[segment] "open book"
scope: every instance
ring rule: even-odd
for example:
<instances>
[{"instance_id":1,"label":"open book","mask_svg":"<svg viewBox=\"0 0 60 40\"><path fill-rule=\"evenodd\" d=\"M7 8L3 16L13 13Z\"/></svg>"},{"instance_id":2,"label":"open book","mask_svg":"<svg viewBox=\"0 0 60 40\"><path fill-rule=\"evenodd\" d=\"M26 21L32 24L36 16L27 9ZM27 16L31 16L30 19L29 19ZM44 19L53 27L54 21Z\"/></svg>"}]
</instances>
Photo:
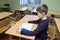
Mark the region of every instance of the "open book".
<instances>
[{"instance_id":1,"label":"open book","mask_svg":"<svg viewBox=\"0 0 60 40\"><path fill-rule=\"evenodd\" d=\"M26 29L30 31L31 31L33 26L33 24L29 23L24 23L19 27L22 28Z\"/></svg>"}]
</instances>

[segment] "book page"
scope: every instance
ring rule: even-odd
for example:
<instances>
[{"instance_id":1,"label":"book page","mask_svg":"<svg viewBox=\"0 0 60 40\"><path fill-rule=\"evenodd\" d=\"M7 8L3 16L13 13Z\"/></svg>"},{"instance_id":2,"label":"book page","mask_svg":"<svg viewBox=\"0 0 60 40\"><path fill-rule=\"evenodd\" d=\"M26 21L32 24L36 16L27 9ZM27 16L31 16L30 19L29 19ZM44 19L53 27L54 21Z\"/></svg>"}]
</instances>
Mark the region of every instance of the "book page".
<instances>
[{"instance_id":1,"label":"book page","mask_svg":"<svg viewBox=\"0 0 60 40\"><path fill-rule=\"evenodd\" d=\"M24 23L19 27L22 28L26 29L30 31L31 31L33 26L33 24L29 23Z\"/></svg>"}]
</instances>

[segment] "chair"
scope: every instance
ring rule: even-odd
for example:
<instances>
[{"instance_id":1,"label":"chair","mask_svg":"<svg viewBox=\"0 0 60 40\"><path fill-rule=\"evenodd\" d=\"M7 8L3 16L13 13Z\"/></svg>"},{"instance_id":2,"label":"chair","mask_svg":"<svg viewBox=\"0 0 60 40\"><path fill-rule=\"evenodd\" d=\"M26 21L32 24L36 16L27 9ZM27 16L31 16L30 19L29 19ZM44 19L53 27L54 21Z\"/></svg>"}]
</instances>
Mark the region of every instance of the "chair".
<instances>
[{"instance_id":1,"label":"chair","mask_svg":"<svg viewBox=\"0 0 60 40\"><path fill-rule=\"evenodd\" d=\"M4 6L10 6L10 4L4 4Z\"/></svg>"},{"instance_id":2,"label":"chair","mask_svg":"<svg viewBox=\"0 0 60 40\"><path fill-rule=\"evenodd\" d=\"M48 21L50 24L51 20L51 17L49 16L47 16Z\"/></svg>"},{"instance_id":3,"label":"chair","mask_svg":"<svg viewBox=\"0 0 60 40\"><path fill-rule=\"evenodd\" d=\"M3 5L7 7L8 8L4 8L4 11L11 11L9 10L10 8L10 4L5 4Z\"/></svg>"},{"instance_id":4,"label":"chair","mask_svg":"<svg viewBox=\"0 0 60 40\"><path fill-rule=\"evenodd\" d=\"M51 25L48 30L48 39L53 40L54 39L56 34L56 30L54 25Z\"/></svg>"},{"instance_id":5,"label":"chair","mask_svg":"<svg viewBox=\"0 0 60 40\"><path fill-rule=\"evenodd\" d=\"M55 31L56 33L55 25L52 25L51 22L51 17L49 16L47 16L49 23L48 35L48 39L47 37L48 40L53 40L55 37Z\"/></svg>"}]
</instances>

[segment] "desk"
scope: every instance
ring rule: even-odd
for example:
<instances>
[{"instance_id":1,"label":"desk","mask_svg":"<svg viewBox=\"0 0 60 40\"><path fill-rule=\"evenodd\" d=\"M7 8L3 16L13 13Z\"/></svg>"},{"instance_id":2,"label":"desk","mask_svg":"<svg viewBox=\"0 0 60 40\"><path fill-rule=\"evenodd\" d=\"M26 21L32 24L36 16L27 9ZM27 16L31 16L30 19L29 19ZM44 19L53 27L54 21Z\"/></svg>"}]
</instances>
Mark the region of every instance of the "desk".
<instances>
[{"instance_id":1,"label":"desk","mask_svg":"<svg viewBox=\"0 0 60 40\"><path fill-rule=\"evenodd\" d=\"M60 12L56 10L52 10L51 9L50 14L55 15L60 15Z\"/></svg>"},{"instance_id":2,"label":"desk","mask_svg":"<svg viewBox=\"0 0 60 40\"><path fill-rule=\"evenodd\" d=\"M55 21L59 32L60 32L60 19L58 18L54 18Z\"/></svg>"},{"instance_id":3,"label":"desk","mask_svg":"<svg viewBox=\"0 0 60 40\"><path fill-rule=\"evenodd\" d=\"M13 14L15 13L7 12L0 12L0 20Z\"/></svg>"},{"instance_id":4,"label":"desk","mask_svg":"<svg viewBox=\"0 0 60 40\"><path fill-rule=\"evenodd\" d=\"M0 6L1 11L9 11L10 6Z\"/></svg>"},{"instance_id":5,"label":"desk","mask_svg":"<svg viewBox=\"0 0 60 40\"><path fill-rule=\"evenodd\" d=\"M7 26L10 22L11 21L7 18L5 17L8 17L14 13L6 12L0 12L0 33L1 33L8 29L9 28L4 26Z\"/></svg>"},{"instance_id":6,"label":"desk","mask_svg":"<svg viewBox=\"0 0 60 40\"><path fill-rule=\"evenodd\" d=\"M56 10L52 10L50 11L51 17L60 17L60 12Z\"/></svg>"},{"instance_id":7,"label":"desk","mask_svg":"<svg viewBox=\"0 0 60 40\"><path fill-rule=\"evenodd\" d=\"M54 18L55 21L57 26L56 27L56 31L58 39L59 40L60 40L60 19L58 18Z\"/></svg>"},{"instance_id":8,"label":"desk","mask_svg":"<svg viewBox=\"0 0 60 40\"><path fill-rule=\"evenodd\" d=\"M9 8L9 6L0 6L0 8L4 9L5 8Z\"/></svg>"},{"instance_id":9,"label":"desk","mask_svg":"<svg viewBox=\"0 0 60 40\"><path fill-rule=\"evenodd\" d=\"M27 15L24 17L19 21L12 27L4 33L15 36L24 38L34 40L35 38L35 36L28 36L20 34L17 33L16 30L22 23L27 22L31 20L35 20L39 18L38 17L34 15ZM32 32L37 26L37 24L34 24L33 27Z\"/></svg>"}]
</instances>

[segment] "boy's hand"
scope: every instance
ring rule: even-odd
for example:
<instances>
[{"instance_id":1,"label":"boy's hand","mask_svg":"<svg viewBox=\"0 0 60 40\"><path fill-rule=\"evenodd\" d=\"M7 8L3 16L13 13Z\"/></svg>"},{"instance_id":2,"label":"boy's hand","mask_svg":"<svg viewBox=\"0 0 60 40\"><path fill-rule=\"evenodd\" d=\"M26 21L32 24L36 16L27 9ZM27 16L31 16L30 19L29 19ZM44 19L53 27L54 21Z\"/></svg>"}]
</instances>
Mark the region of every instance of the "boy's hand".
<instances>
[{"instance_id":1,"label":"boy's hand","mask_svg":"<svg viewBox=\"0 0 60 40\"><path fill-rule=\"evenodd\" d=\"M17 30L17 34L18 32L20 35L21 29L22 28L17 28L16 32Z\"/></svg>"}]
</instances>

